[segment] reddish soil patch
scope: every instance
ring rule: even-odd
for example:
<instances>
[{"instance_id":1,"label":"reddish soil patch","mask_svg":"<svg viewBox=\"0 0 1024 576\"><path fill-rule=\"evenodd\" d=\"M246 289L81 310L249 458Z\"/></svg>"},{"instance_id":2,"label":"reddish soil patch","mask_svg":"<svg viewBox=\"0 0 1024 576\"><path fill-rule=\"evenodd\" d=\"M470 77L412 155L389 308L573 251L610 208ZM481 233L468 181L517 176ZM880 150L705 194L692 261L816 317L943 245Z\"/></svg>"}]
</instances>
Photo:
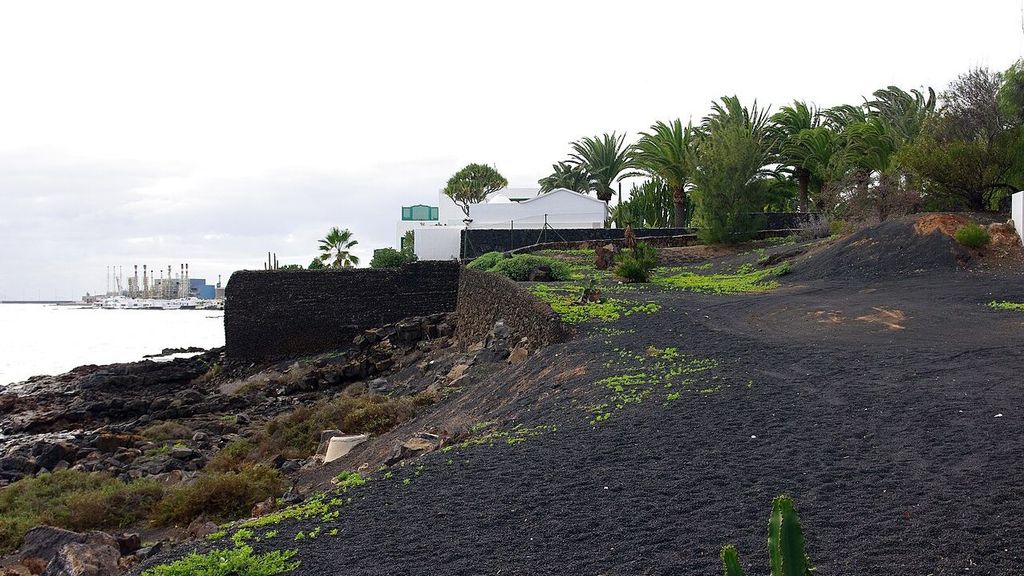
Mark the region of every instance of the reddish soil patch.
<instances>
[{"instance_id":1,"label":"reddish soil patch","mask_svg":"<svg viewBox=\"0 0 1024 576\"><path fill-rule=\"evenodd\" d=\"M940 213L931 213L920 216L914 225L914 231L919 235L927 235L937 230L952 238L958 230L969 223L971 221L964 216L958 214Z\"/></svg>"}]
</instances>

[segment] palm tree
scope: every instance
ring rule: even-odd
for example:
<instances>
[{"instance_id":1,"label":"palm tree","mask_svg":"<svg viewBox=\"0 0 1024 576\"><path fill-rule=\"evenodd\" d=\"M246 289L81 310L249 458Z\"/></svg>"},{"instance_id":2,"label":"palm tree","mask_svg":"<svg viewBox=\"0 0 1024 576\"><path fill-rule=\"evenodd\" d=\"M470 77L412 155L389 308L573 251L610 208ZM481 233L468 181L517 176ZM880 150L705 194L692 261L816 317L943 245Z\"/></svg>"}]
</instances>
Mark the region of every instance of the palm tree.
<instances>
[{"instance_id":1,"label":"palm tree","mask_svg":"<svg viewBox=\"0 0 1024 576\"><path fill-rule=\"evenodd\" d=\"M840 135L827 126L819 126L802 130L782 143L779 156L790 159L793 164L801 166L809 176L808 180L816 189L819 193L826 188L837 170L837 162L842 157ZM801 212L806 210L804 203L806 199L802 188L800 192ZM819 196L819 210L821 207L821 200Z\"/></svg>"},{"instance_id":2,"label":"palm tree","mask_svg":"<svg viewBox=\"0 0 1024 576\"><path fill-rule=\"evenodd\" d=\"M619 136L614 133L593 137L585 137L578 141L570 144L574 152L570 156L571 163L585 171L590 177L590 183L598 198L608 203L614 194L613 184L625 176L624 172L633 167L631 155L631 147L625 144L625 135Z\"/></svg>"},{"instance_id":3,"label":"palm tree","mask_svg":"<svg viewBox=\"0 0 1024 576\"><path fill-rule=\"evenodd\" d=\"M932 88L927 88L927 95L916 89L912 89L909 93L895 86L891 86L876 91L871 95L876 99L864 102L870 114L881 117L886 123L892 136L896 138L898 147L912 141L919 135L925 120L934 112L936 104L936 95Z\"/></svg>"},{"instance_id":4,"label":"palm tree","mask_svg":"<svg viewBox=\"0 0 1024 576\"><path fill-rule=\"evenodd\" d=\"M807 211L809 186L812 174L807 158L804 154L805 150L802 146L797 145L796 141L802 132L817 128L819 124L819 114L814 108L801 101L794 101L793 106L784 106L775 114L771 117L773 133L779 159L783 171L791 174L797 182L799 189L799 209L802 213Z\"/></svg>"},{"instance_id":5,"label":"palm tree","mask_svg":"<svg viewBox=\"0 0 1024 576\"><path fill-rule=\"evenodd\" d=\"M750 108L744 107L736 95L722 97L720 102L713 102L711 113L702 119L701 131L705 133L731 126L740 126L750 133L756 140L767 144L770 137L771 127L771 116L769 108L759 109L756 100Z\"/></svg>"},{"instance_id":6,"label":"palm tree","mask_svg":"<svg viewBox=\"0 0 1024 576\"><path fill-rule=\"evenodd\" d=\"M651 133L642 132L639 140L634 146L634 160L636 165L649 176L659 178L671 190L673 203L673 225L677 228L684 228L688 220L686 190L689 183L689 164L687 158L694 142L692 125L682 126L680 119L667 123L660 121L651 126Z\"/></svg>"},{"instance_id":7,"label":"palm tree","mask_svg":"<svg viewBox=\"0 0 1024 576\"><path fill-rule=\"evenodd\" d=\"M347 229L341 230L337 227L332 227L327 235L319 241L321 254L318 258L332 268L350 268L359 264L359 258L348 251L359 242L352 239L352 232Z\"/></svg>"},{"instance_id":8,"label":"palm tree","mask_svg":"<svg viewBox=\"0 0 1024 576\"><path fill-rule=\"evenodd\" d=\"M541 187L540 192L547 193L558 188L563 188L585 194L589 192L591 177L586 171L584 166L575 164L570 161L560 161L552 165L553 173L537 181Z\"/></svg>"}]
</instances>

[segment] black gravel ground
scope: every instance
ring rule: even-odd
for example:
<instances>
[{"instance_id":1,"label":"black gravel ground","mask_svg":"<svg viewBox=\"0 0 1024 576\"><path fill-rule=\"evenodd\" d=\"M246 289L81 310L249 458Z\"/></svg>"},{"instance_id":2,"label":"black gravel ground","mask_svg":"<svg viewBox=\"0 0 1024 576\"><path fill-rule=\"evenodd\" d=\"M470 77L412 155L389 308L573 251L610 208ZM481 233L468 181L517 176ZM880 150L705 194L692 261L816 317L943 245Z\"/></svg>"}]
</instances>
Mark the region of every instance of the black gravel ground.
<instances>
[{"instance_id":1,"label":"black gravel ground","mask_svg":"<svg viewBox=\"0 0 1024 576\"><path fill-rule=\"evenodd\" d=\"M868 575L1024 574L1024 345L1024 313L998 311L983 305L993 299L1024 301L1024 281L1020 274L976 275L952 269L898 280L833 282L796 277L769 294L727 296L694 294L648 287L623 296L662 304L658 313L629 315L614 323L587 325L573 342L543 351L529 362L537 383L524 388L501 372L488 384L516 395L520 424L558 426L517 444L498 443L430 454L350 492L337 520L286 521L275 527L279 535L255 545L258 550L298 549L299 574L317 575L720 574L718 551L724 543L736 543L750 574L767 574L766 525L772 497L783 492L795 498L807 535L807 549L820 574ZM694 375L694 382L673 402L662 388L595 425L585 407L609 396L596 382L624 369L620 348L641 354L650 346L675 348L691 357L716 359L717 367ZM323 525L317 539L293 539Z\"/></svg>"}]
</instances>

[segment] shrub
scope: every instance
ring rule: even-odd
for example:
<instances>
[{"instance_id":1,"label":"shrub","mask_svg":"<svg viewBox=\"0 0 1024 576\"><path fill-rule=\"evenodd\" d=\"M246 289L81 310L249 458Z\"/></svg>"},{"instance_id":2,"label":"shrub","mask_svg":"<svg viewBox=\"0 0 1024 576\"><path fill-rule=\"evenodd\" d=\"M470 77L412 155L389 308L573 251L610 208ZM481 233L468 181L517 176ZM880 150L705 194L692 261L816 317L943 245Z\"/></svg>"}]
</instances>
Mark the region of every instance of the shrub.
<instances>
[{"instance_id":1,"label":"shrub","mask_svg":"<svg viewBox=\"0 0 1024 576\"><path fill-rule=\"evenodd\" d=\"M381 248L374 251L373 256L369 264L370 268L395 268L416 260L415 254L406 252L402 252L392 248Z\"/></svg>"},{"instance_id":2,"label":"shrub","mask_svg":"<svg viewBox=\"0 0 1024 576\"><path fill-rule=\"evenodd\" d=\"M615 274L627 282L636 283L644 283L649 281L649 276L650 270L634 257L629 255L620 259L618 264L615 269Z\"/></svg>"},{"instance_id":3,"label":"shrub","mask_svg":"<svg viewBox=\"0 0 1024 576\"><path fill-rule=\"evenodd\" d=\"M484 271L488 271L495 267L497 263L505 258L505 255L501 252L494 251L483 254L467 264L467 268Z\"/></svg>"},{"instance_id":4,"label":"shrub","mask_svg":"<svg viewBox=\"0 0 1024 576\"><path fill-rule=\"evenodd\" d=\"M295 570L299 565L299 561L290 561L297 554L297 550L273 551L263 554L255 554L249 545L239 545L232 549L222 550L214 550L204 554L193 552L185 557L170 563L157 566L144 571L141 576L233 576L237 575L254 576L274 576Z\"/></svg>"},{"instance_id":5,"label":"shrub","mask_svg":"<svg viewBox=\"0 0 1024 576\"><path fill-rule=\"evenodd\" d=\"M529 279L530 272L540 267L545 266L551 268L551 279L557 281L567 281L572 279L572 271L570 265L565 262L546 257L529 254L520 254L513 257L504 259L498 262L490 271L506 276L513 280L520 281L525 281Z\"/></svg>"},{"instance_id":6,"label":"shrub","mask_svg":"<svg viewBox=\"0 0 1024 576\"><path fill-rule=\"evenodd\" d=\"M850 234L853 230L853 228L846 220L832 220L829 224L829 234L833 236Z\"/></svg>"},{"instance_id":7,"label":"shrub","mask_svg":"<svg viewBox=\"0 0 1024 576\"><path fill-rule=\"evenodd\" d=\"M24 533L34 526L42 524L77 530L122 528L145 518L162 495L162 489L157 483L147 480L138 480L128 484L104 474L65 470L24 478L0 490L0 553L15 549L21 544Z\"/></svg>"},{"instance_id":8,"label":"shrub","mask_svg":"<svg viewBox=\"0 0 1024 576\"><path fill-rule=\"evenodd\" d=\"M615 274L628 282L644 283L649 281L651 271L657 266L657 250L646 243L638 243L634 249L621 252L617 258L618 264L615 270Z\"/></svg>"},{"instance_id":9,"label":"shrub","mask_svg":"<svg viewBox=\"0 0 1024 576\"><path fill-rule=\"evenodd\" d=\"M991 242L991 238L986 229L974 223L969 223L955 232L955 239L962 245L972 248L980 249L986 246Z\"/></svg>"},{"instance_id":10,"label":"shrub","mask_svg":"<svg viewBox=\"0 0 1024 576\"><path fill-rule=\"evenodd\" d=\"M379 395L364 395L358 396L340 395L333 399L319 402L310 407L302 407L269 421L257 437L260 453L267 456L280 453L287 457L302 458L310 456L317 448L321 431L329 429L338 429L347 433L383 433L415 416L418 406L432 403L435 399L432 394L423 393L410 397L389 398Z\"/></svg>"},{"instance_id":11,"label":"shrub","mask_svg":"<svg viewBox=\"0 0 1024 576\"><path fill-rule=\"evenodd\" d=\"M247 516L254 505L271 497L277 498L283 493L286 483L278 471L263 465L246 466L237 472L209 472L201 474L193 484L173 488L155 508L152 518L155 525L186 525L201 515L216 522Z\"/></svg>"},{"instance_id":12,"label":"shrub","mask_svg":"<svg viewBox=\"0 0 1024 576\"><path fill-rule=\"evenodd\" d=\"M206 465L205 470L209 472L238 472L247 464L251 463L251 455L256 451L257 445L249 440L242 439L231 442L226 445L211 458Z\"/></svg>"},{"instance_id":13,"label":"shrub","mask_svg":"<svg viewBox=\"0 0 1024 576\"><path fill-rule=\"evenodd\" d=\"M148 426L139 433L145 438L152 441L159 442L175 440L190 439L194 432L188 427L176 422L170 421L164 421Z\"/></svg>"}]
</instances>

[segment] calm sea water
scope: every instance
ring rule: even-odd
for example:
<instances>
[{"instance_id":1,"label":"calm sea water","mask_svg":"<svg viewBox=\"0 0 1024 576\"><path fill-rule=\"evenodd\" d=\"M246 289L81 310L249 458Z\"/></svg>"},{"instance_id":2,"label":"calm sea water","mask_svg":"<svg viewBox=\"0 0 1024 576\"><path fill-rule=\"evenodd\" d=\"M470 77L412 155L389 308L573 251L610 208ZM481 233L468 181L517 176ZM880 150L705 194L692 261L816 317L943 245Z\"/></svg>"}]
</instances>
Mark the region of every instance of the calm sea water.
<instances>
[{"instance_id":1,"label":"calm sea water","mask_svg":"<svg viewBox=\"0 0 1024 576\"><path fill-rule=\"evenodd\" d=\"M0 304L0 386L41 374L60 374L83 364L103 364L141 360L143 355L159 353L162 349L195 346L210 348L224 345L223 311L177 310L106 310L32 304Z\"/></svg>"}]
</instances>

